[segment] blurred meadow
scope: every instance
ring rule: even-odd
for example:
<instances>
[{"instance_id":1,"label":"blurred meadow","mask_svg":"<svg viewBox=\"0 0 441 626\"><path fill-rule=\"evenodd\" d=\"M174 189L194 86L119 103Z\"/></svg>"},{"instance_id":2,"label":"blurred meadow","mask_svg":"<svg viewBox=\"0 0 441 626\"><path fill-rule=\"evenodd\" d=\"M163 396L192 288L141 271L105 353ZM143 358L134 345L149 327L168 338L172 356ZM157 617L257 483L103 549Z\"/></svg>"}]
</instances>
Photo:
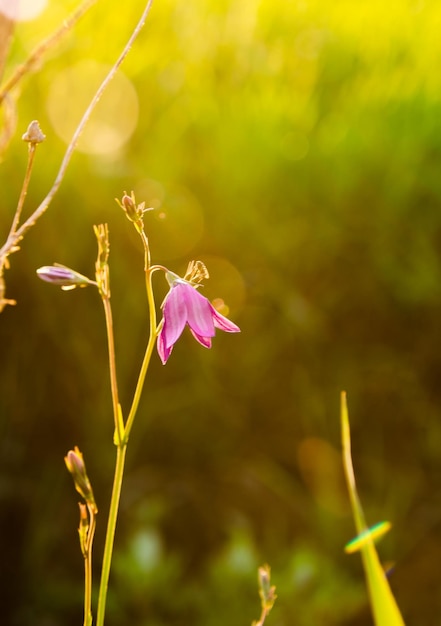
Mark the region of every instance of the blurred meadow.
<instances>
[{"instance_id":1,"label":"blurred meadow","mask_svg":"<svg viewBox=\"0 0 441 626\"><path fill-rule=\"evenodd\" d=\"M84 454L100 512L94 554L98 578L115 453L104 320L100 299L92 288L65 293L38 280L35 269L57 261L93 277L96 247L92 224L109 223L111 280L119 381L124 408L130 402L148 335L142 251L135 233L114 200L126 190L156 209L145 217L154 261L182 274L190 258L203 260L211 273L202 291L210 299L223 298L226 313L243 331L236 336L219 333L206 351L185 332L165 367L154 356L129 446L106 624L110 626L243 626L258 618L257 566L269 562L278 597L267 626L364 626L372 623L359 555L344 555L343 548L355 533L343 478L339 426L339 393L347 390L352 429L354 465L368 524L390 519L394 527L378 547L382 560L395 563L389 580L407 625L434 626L441 622L441 228L441 5L433 0L187 0L156 0L142 33L92 119L51 207L23 241L6 274L7 296L18 301L0 315L0 579L1 623L7 626L74 626L82 622L82 563L77 538L78 500L62 458L76 444ZM28 216L50 189L69 140L94 90L122 49L145 5L139 0L98 2L16 89L18 126L0 165L0 246L7 237L26 166L27 147L20 139L30 121L37 118L47 138L39 148L24 212ZM5 70L5 77L78 5L74 0L49 0L45 9L32 20L17 23ZM165 280L157 278L158 303L166 292Z\"/></svg>"}]
</instances>

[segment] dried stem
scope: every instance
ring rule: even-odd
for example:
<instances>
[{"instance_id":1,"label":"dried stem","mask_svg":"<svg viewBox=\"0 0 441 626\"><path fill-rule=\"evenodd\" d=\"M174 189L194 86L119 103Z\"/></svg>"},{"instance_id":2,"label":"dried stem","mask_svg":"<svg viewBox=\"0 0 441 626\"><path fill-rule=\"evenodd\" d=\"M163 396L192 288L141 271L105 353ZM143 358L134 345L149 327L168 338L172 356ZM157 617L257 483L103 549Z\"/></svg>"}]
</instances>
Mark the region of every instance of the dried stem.
<instances>
[{"instance_id":1,"label":"dried stem","mask_svg":"<svg viewBox=\"0 0 441 626\"><path fill-rule=\"evenodd\" d=\"M12 97L8 94L6 94L2 103L2 115L3 113L2 126L0 132L0 159L9 144L14 134L17 124L17 117L16 104Z\"/></svg>"},{"instance_id":2,"label":"dried stem","mask_svg":"<svg viewBox=\"0 0 441 626\"><path fill-rule=\"evenodd\" d=\"M10 78L5 82L0 91L0 105L8 93L12 90L25 74L31 71L33 66L40 61L41 57L63 37L87 11L97 0L85 0L69 17L64 20L60 27L38 45L31 53L24 63L18 66Z\"/></svg>"},{"instance_id":3,"label":"dried stem","mask_svg":"<svg viewBox=\"0 0 441 626\"><path fill-rule=\"evenodd\" d=\"M0 79L3 73L3 70L8 54L11 39L14 27L14 21L6 16L6 15L0 12Z\"/></svg>"},{"instance_id":4,"label":"dried stem","mask_svg":"<svg viewBox=\"0 0 441 626\"><path fill-rule=\"evenodd\" d=\"M45 212L49 206L57 192L64 178L68 166L81 134L85 127L93 111L107 87L115 75L117 71L128 54L133 44L143 27L152 5L153 0L149 0L138 23L134 29L123 50L117 60L108 73L100 85L88 106L81 119L67 148L57 175L51 188L44 199L31 215L15 232L10 235L0 251L0 279L1 279L8 256L17 249L17 246L27 232Z\"/></svg>"},{"instance_id":5,"label":"dried stem","mask_svg":"<svg viewBox=\"0 0 441 626\"><path fill-rule=\"evenodd\" d=\"M117 380L115 351L112 312L110 302L110 297L103 297L103 302L105 314L107 332L110 373L111 390L115 429L115 439L117 442L121 442L123 436L121 424L120 411Z\"/></svg>"},{"instance_id":6,"label":"dried stem","mask_svg":"<svg viewBox=\"0 0 441 626\"><path fill-rule=\"evenodd\" d=\"M58 43L62 36L72 28L76 23L97 0L85 0L68 18L64 20L60 27L52 34L40 43L31 53L24 63L18 66L10 77L0 89L0 106L3 106L3 124L0 136L0 155L5 151L15 131L17 118L15 101L11 96L11 90L16 86L23 76L32 71L33 67L39 63L43 55L51 48ZM5 17L0 12L0 78L1 78L9 47L9 45L12 35L14 22Z\"/></svg>"},{"instance_id":7,"label":"dried stem","mask_svg":"<svg viewBox=\"0 0 441 626\"><path fill-rule=\"evenodd\" d=\"M17 230L22 210L27 193L31 175L36 149L38 145L37 143L29 143L28 158L27 166L23 183L18 202L16 211L13 220L8 238L9 239Z\"/></svg>"},{"instance_id":8,"label":"dried stem","mask_svg":"<svg viewBox=\"0 0 441 626\"><path fill-rule=\"evenodd\" d=\"M29 186L35 154L39 141L29 141L28 160L25 174L18 202L15 213L7 240L12 239L18 227L22 210ZM6 287L4 279L4 270L8 265L7 254L4 258L0 256L0 312L8 305L14 305L16 304L15 300L5 299L5 295ZM13 248L10 252L15 252L18 248ZM32 122L30 127L36 123Z\"/></svg>"}]
</instances>

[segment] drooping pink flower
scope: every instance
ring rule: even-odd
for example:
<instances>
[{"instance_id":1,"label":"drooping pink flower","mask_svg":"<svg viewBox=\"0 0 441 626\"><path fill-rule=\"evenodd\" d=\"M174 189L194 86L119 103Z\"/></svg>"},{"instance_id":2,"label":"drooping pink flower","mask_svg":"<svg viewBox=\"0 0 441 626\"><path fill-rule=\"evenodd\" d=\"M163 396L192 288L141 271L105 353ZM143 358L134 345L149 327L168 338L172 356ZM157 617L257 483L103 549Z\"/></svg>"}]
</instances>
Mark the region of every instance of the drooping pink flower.
<instances>
[{"instance_id":1,"label":"drooping pink flower","mask_svg":"<svg viewBox=\"0 0 441 626\"><path fill-rule=\"evenodd\" d=\"M163 324L157 340L157 350L163 364L167 362L174 345L181 335L186 325L188 325L195 339L206 348L211 348L211 340L217 328L226 332L240 332L240 328L217 311L208 300L191 284L170 272L167 277L171 285L170 291L167 295L163 304Z\"/></svg>"}]
</instances>

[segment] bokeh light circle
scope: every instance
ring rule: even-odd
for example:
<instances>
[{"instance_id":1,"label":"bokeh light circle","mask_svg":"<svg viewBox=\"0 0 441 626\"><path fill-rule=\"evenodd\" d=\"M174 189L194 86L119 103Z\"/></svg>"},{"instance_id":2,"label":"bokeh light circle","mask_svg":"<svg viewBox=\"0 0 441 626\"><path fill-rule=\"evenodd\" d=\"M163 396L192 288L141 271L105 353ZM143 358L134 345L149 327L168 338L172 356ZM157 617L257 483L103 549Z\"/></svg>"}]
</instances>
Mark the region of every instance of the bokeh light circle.
<instances>
[{"instance_id":1,"label":"bokeh light circle","mask_svg":"<svg viewBox=\"0 0 441 626\"><path fill-rule=\"evenodd\" d=\"M91 154L110 154L119 150L129 139L137 125L139 109L137 93L131 81L119 71L110 83L91 116L79 141L78 150ZM92 61L83 61L67 68L55 78L49 88L46 104L49 117L55 131L66 143L70 141L83 114L97 89L109 70L109 66Z\"/></svg>"},{"instance_id":2,"label":"bokeh light circle","mask_svg":"<svg viewBox=\"0 0 441 626\"><path fill-rule=\"evenodd\" d=\"M217 310L222 314L226 316L232 315L232 320L236 318L238 313L244 306L246 295L245 281L239 270L227 259L223 257L207 255L203 255L201 259L207 267L210 276L208 280L203 281L204 287L200 289L204 296L208 297Z\"/></svg>"},{"instance_id":3,"label":"bokeh light circle","mask_svg":"<svg viewBox=\"0 0 441 626\"><path fill-rule=\"evenodd\" d=\"M0 12L8 18L15 21L25 21L34 19L43 12L47 5L47 0L0 0Z\"/></svg>"}]
</instances>

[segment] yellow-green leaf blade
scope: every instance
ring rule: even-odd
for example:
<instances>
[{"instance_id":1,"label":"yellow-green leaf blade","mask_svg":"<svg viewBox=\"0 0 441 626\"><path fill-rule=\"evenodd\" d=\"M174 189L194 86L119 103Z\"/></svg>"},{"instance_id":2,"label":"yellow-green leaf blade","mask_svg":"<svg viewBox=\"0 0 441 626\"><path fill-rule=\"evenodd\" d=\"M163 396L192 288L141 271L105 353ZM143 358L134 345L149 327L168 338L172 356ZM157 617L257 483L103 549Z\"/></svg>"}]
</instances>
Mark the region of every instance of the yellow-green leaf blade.
<instances>
[{"instance_id":1,"label":"yellow-green leaf blade","mask_svg":"<svg viewBox=\"0 0 441 626\"><path fill-rule=\"evenodd\" d=\"M365 534L365 539L360 548L373 615L376 626L404 626L404 622L379 559L373 540L366 525L362 508L357 493L352 462L349 419L346 398L346 394L342 391L341 400L341 424L343 461L351 505L356 528L359 535Z\"/></svg>"}]
</instances>

